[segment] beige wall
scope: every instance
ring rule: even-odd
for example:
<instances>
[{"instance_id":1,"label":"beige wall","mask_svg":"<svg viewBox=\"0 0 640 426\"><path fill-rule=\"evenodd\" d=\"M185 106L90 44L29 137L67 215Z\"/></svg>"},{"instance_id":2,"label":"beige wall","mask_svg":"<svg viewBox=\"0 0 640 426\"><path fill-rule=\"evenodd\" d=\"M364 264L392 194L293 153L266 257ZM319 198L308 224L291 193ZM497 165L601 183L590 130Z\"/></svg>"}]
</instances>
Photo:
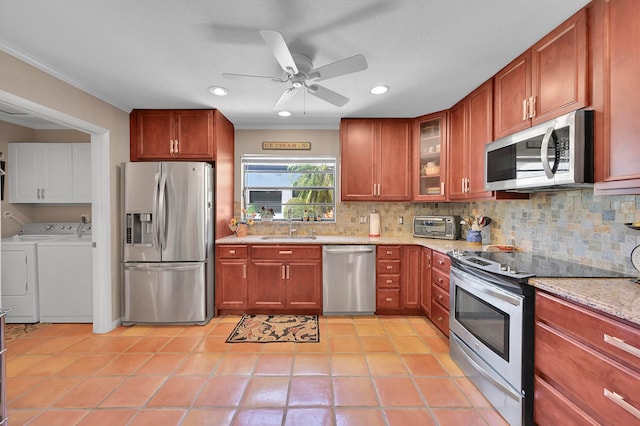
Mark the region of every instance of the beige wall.
<instances>
[{"instance_id":1,"label":"beige wall","mask_svg":"<svg viewBox=\"0 0 640 426\"><path fill-rule=\"evenodd\" d=\"M0 90L69 115L109 130L110 134L109 171L111 210L109 215L111 224L111 244L110 263L113 282L112 291L114 320L120 317L121 282L120 277L120 248L119 215L120 209L119 186L119 163L129 160L129 118L128 113L114 107L72 86L25 63L6 53L0 51Z\"/></svg>"},{"instance_id":2,"label":"beige wall","mask_svg":"<svg viewBox=\"0 0 640 426\"><path fill-rule=\"evenodd\" d=\"M234 200L238 203L241 199L241 167L240 160L243 154L261 154L295 156L296 155L333 155L339 160L340 153L339 134L339 130L235 130L235 168L236 172L234 177L235 193ZM297 142L311 142L311 150L293 151L295 150L262 150L262 141Z\"/></svg>"}]
</instances>

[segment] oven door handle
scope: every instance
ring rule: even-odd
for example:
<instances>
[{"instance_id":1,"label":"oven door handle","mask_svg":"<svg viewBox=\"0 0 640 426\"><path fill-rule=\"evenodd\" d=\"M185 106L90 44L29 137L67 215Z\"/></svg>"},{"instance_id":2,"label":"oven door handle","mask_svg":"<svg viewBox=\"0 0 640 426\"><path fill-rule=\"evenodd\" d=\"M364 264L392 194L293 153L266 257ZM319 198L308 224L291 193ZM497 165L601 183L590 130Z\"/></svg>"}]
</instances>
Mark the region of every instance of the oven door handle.
<instances>
[{"instance_id":1,"label":"oven door handle","mask_svg":"<svg viewBox=\"0 0 640 426\"><path fill-rule=\"evenodd\" d=\"M518 392L504 384L489 373L480 365L472 358L476 355L466 348L464 343L461 341L454 335L454 340L460 349L465 353L467 360L476 370L476 371L486 379L501 389L510 397L517 401L522 397Z\"/></svg>"},{"instance_id":2,"label":"oven door handle","mask_svg":"<svg viewBox=\"0 0 640 426\"><path fill-rule=\"evenodd\" d=\"M472 281L468 279L465 280L456 270L452 269L451 274L458 277L463 283L465 285L473 287L477 292L490 295L511 304L515 306L520 306L521 302L520 298L505 293L497 290L489 286L483 286L476 284ZM457 282L456 285L460 285Z\"/></svg>"}]
</instances>

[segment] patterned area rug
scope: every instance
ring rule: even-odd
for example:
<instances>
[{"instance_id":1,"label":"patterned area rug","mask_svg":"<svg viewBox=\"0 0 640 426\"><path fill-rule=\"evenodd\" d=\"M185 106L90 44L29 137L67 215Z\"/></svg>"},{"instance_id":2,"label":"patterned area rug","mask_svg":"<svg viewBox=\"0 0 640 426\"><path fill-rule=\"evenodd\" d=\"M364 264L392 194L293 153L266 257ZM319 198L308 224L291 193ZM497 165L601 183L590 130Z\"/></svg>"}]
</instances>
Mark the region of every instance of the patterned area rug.
<instances>
[{"instance_id":1,"label":"patterned area rug","mask_svg":"<svg viewBox=\"0 0 640 426\"><path fill-rule=\"evenodd\" d=\"M244 315L225 342L230 343L261 343L284 342L309 343L315 343L319 342L319 332L317 315Z\"/></svg>"},{"instance_id":2,"label":"patterned area rug","mask_svg":"<svg viewBox=\"0 0 640 426\"><path fill-rule=\"evenodd\" d=\"M20 337L27 335L32 332L48 325L48 323L20 324L22 323L13 323L5 325L5 337L6 343Z\"/></svg>"}]
</instances>

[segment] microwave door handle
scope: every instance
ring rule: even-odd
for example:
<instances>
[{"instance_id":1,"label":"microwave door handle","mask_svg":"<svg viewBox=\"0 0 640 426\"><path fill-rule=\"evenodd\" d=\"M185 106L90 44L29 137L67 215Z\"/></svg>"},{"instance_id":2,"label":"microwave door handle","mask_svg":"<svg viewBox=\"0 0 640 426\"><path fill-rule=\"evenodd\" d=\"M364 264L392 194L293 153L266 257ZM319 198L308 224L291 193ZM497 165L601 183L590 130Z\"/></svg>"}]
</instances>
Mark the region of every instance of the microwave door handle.
<instances>
[{"instance_id":1,"label":"microwave door handle","mask_svg":"<svg viewBox=\"0 0 640 426\"><path fill-rule=\"evenodd\" d=\"M554 133L554 127L549 127L545 133L542 141L540 154L541 162L547 178L552 179L557 169L558 165L557 160L554 165L553 170L549 163L549 160L547 154L549 142ZM557 142L554 147L555 151L554 158L558 159L558 147Z\"/></svg>"}]
</instances>

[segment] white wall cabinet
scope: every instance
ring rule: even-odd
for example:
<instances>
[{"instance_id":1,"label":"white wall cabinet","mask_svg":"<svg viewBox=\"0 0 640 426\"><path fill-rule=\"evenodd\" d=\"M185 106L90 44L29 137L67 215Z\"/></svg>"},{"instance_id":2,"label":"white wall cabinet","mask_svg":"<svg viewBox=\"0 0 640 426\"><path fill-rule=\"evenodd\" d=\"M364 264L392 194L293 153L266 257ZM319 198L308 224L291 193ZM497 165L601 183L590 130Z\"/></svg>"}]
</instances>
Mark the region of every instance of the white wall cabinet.
<instances>
[{"instance_id":1,"label":"white wall cabinet","mask_svg":"<svg viewBox=\"0 0 640 426\"><path fill-rule=\"evenodd\" d=\"M74 148L78 144L66 143L9 143L9 166L8 170L9 190L9 203L53 203L57 204L72 203L90 203L91 178L90 167L90 144L85 144L88 148ZM73 190L77 188L77 195Z\"/></svg>"}]
</instances>

